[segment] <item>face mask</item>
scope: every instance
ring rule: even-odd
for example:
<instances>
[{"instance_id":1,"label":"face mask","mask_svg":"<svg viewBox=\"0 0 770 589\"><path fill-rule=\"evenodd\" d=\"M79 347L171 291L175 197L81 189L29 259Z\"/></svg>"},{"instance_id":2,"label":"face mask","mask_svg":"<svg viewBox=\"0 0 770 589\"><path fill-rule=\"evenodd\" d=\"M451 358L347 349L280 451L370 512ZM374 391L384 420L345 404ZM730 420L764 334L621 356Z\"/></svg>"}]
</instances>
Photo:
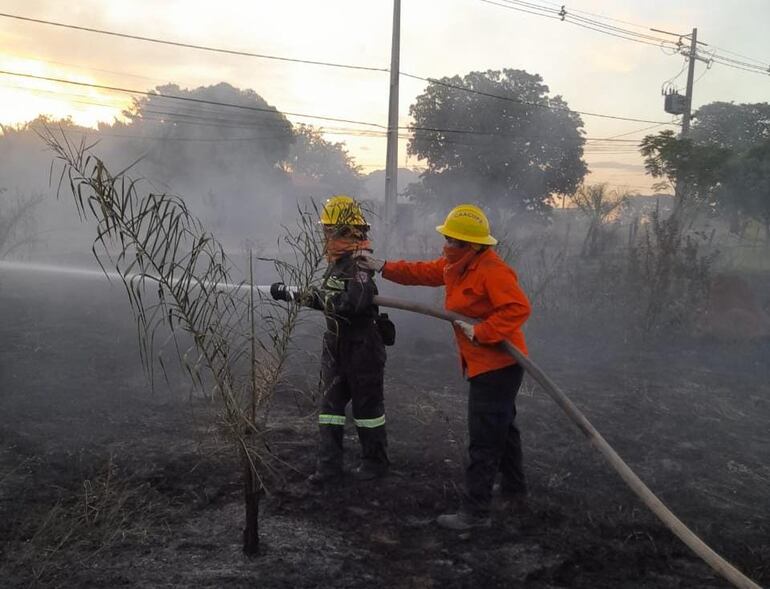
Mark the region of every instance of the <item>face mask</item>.
<instances>
[{"instance_id":1,"label":"face mask","mask_svg":"<svg viewBox=\"0 0 770 589\"><path fill-rule=\"evenodd\" d=\"M469 247L454 247L447 244L443 249L443 255L447 260L451 264L457 263L465 257L468 253L474 251Z\"/></svg>"},{"instance_id":2,"label":"face mask","mask_svg":"<svg viewBox=\"0 0 770 589\"><path fill-rule=\"evenodd\" d=\"M370 241L363 239L364 240L347 237L343 238L337 237L326 239L325 250L328 262L332 262L338 259L345 254L350 253L354 253L361 250L371 250Z\"/></svg>"}]
</instances>

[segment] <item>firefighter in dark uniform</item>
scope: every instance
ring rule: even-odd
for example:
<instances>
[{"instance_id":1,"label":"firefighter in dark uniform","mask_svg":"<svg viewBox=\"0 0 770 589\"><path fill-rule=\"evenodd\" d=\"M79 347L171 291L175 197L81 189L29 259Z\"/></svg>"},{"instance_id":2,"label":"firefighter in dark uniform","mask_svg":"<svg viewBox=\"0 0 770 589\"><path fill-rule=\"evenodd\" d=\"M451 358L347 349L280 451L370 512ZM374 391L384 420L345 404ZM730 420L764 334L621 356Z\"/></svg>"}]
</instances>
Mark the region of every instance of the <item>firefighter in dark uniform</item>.
<instances>
[{"instance_id":1,"label":"firefighter in dark uniform","mask_svg":"<svg viewBox=\"0 0 770 589\"><path fill-rule=\"evenodd\" d=\"M358 267L359 255L371 250L367 235L369 227L358 204L350 196L338 195L327 200L322 210L320 222L324 229L325 251L329 265L324 275L321 287L299 297L302 303L323 311L327 320L323 341L320 392L322 397L319 418L320 441L316 472L308 479L313 484L339 483L343 473L343 440L347 404L352 401L352 412L362 449L362 462L352 473L357 480L367 480L386 476L389 467L384 410L384 369L386 357L383 338L389 340L393 332L392 325L372 301L378 291L373 278L374 272ZM286 300L293 298L282 283L271 285L271 293L275 299Z\"/></svg>"}]
</instances>

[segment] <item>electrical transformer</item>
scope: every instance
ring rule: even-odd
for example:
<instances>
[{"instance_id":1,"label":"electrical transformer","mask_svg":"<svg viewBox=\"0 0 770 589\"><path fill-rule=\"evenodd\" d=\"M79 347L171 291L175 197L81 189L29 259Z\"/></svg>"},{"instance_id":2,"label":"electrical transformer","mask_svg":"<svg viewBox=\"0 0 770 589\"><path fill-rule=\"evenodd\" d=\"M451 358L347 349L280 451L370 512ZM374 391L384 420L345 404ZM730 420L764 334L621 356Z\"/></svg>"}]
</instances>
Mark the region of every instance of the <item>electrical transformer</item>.
<instances>
[{"instance_id":1,"label":"electrical transformer","mask_svg":"<svg viewBox=\"0 0 770 589\"><path fill-rule=\"evenodd\" d=\"M664 96L664 108L665 112L675 115L681 115L685 112L687 101L686 96L681 95L676 92L671 93L666 93Z\"/></svg>"}]
</instances>

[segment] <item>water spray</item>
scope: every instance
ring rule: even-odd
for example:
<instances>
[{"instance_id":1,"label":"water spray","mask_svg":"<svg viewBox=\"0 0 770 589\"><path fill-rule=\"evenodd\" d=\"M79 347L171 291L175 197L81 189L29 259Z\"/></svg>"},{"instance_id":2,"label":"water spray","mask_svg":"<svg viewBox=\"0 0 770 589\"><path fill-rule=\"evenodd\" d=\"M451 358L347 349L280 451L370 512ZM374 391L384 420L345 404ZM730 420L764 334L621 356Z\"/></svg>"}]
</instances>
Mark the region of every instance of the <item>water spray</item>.
<instances>
[{"instance_id":1,"label":"water spray","mask_svg":"<svg viewBox=\"0 0 770 589\"><path fill-rule=\"evenodd\" d=\"M155 282L160 282L160 277L142 273L129 273L122 275L118 272L45 264L7 261L0 260L0 270L12 270L36 273L67 275L82 278L93 278L124 281L129 282L144 280ZM245 282L241 283L235 283L219 282L215 283L207 282L200 282L202 286L217 288L228 291L245 290L252 288L265 295L270 295L270 286L251 285ZM172 286L178 283L178 279L171 279L167 282ZM297 287L286 287L291 292L297 292Z\"/></svg>"}]
</instances>

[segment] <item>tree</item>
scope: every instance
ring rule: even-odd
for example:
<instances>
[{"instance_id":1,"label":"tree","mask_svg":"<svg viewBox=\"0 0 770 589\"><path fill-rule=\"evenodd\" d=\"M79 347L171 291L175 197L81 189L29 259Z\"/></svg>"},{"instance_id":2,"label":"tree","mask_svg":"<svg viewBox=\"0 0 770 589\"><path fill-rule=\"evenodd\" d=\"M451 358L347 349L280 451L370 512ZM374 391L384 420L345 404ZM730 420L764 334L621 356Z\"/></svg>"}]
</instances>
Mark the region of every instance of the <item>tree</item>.
<instances>
[{"instance_id":1,"label":"tree","mask_svg":"<svg viewBox=\"0 0 770 589\"><path fill-rule=\"evenodd\" d=\"M300 174L311 178L328 188L331 192L358 195L362 187L363 180L360 167L356 165L353 159L348 153L344 143L332 143L323 138L322 131L307 125L299 125L295 128L294 137L294 142L289 151L285 166L286 172Z\"/></svg>"},{"instance_id":2,"label":"tree","mask_svg":"<svg viewBox=\"0 0 770 589\"><path fill-rule=\"evenodd\" d=\"M241 90L224 82L213 86L185 90L174 84L158 86L152 94L134 100L133 106L122 114L129 120L125 123L116 123L112 128L113 132L124 130L136 138L134 145L137 151L142 154L144 162L153 164L158 168L152 177L160 180L193 178L204 163L207 176L213 172L223 175L250 169L263 173L280 171L280 163L287 157L294 138L291 123L274 107L268 104L259 94L249 89ZM167 99L159 95L180 96L191 101ZM232 107L209 103L236 105ZM197 99L208 103L196 103Z\"/></svg>"},{"instance_id":3,"label":"tree","mask_svg":"<svg viewBox=\"0 0 770 589\"><path fill-rule=\"evenodd\" d=\"M716 145L695 143L691 138L677 138L673 131L668 130L655 135L648 135L642 140L640 150L644 157L646 171L654 177L664 179L663 186L676 187L674 206L670 216L663 219L657 210L652 215L642 245L632 256L637 258L636 266L644 270L635 273L645 277L640 286L646 294L645 324L648 330L656 326L667 311L674 317L686 317L686 312L670 313L678 309L690 312L703 297L714 256L701 254L699 234L685 232L695 219L695 212L702 207L715 205L718 191L724 179L725 167L732 153L730 149Z\"/></svg>"},{"instance_id":4,"label":"tree","mask_svg":"<svg viewBox=\"0 0 770 589\"><path fill-rule=\"evenodd\" d=\"M735 157L727 164L725 172L725 181L719 192L720 201L736 208L739 212L760 222L765 228L766 239L770 242L770 138L762 143L748 150L745 154Z\"/></svg>"},{"instance_id":5,"label":"tree","mask_svg":"<svg viewBox=\"0 0 770 589\"><path fill-rule=\"evenodd\" d=\"M689 136L695 143L711 145L729 149L737 153L743 152L757 145L770 138L770 104L766 103L744 104L737 104L722 102L716 102L703 106L695 112L693 124Z\"/></svg>"},{"instance_id":6,"label":"tree","mask_svg":"<svg viewBox=\"0 0 770 589\"><path fill-rule=\"evenodd\" d=\"M723 179L725 165L732 153L728 148L712 145L697 144L689 138L677 138L672 130L667 130L655 135L648 135L642 140L640 150L645 160L645 168L652 177L665 179L660 188L676 188L676 198L673 217L678 217L688 205L711 204L714 200L715 192Z\"/></svg>"},{"instance_id":7,"label":"tree","mask_svg":"<svg viewBox=\"0 0 770 589\"><path fill-rule=\"evenodd\" d=\"M737 233L742 232L747 218L752 218L765 225L766 231L770 232L766 221L767 199L767 187L763 179L766 174L764 160L770 136L770 103L740 104L716 102L701 107L695 114L695 120L690 136L695 143L729 149L732 153L722 170L725 175L724 180L728 185L717 191L718 205L729 215L731 230Z\"/></svg>"},{"instance_id":8,"label":"tree","mask_svg":"<svg viewBox=\"0 0 770 589\"><path fill-rule=\"evenodd\" d=\"M471 72L462 78L458 76L432 81L410 108L412 137L408 146L409 153L427 161L427 169L422 175L425 191L449 202L475 200L498 209L547 213L551 207L549 201L551 195L573 193L588 171L583 156L582 119L569 109L560 96L548 97L549 90L539 75L513 69L500 71Z\"/></svg>"},{"instance_id":9,"label":"tree","mask_svg":"<svg viewBox=\"0 0 770 589\"><path fill-rule=\"evenodd\" d=\"M184 89L172 84L157 87L153 93L135 100L134 105L124 113L127 121L101 127L105 137L104 143L112 143L112 137L119 136L120 157L130 160L140 159L137 172L152 180L157 186L184 194L188 205L205 219L216 218L220 222L223 235L249 237L255 233L272 231L274 224L269 220L275 218L281 209L281 198L286 192L287 176L282 167L294 140L293 127L284 115L253 90L236 88L226 83L220 83L212 86ZM175 100L164 98L161 94L181 97L191 100ZM241 108L220 105L236 105Z\"/></svg>"},{"instance_id":10,"label":"tree","mask_svg":"<svg viewBox=\"0 0 770 589\"><path fill-rule=\"evenodd\" d=\"M142 361L150 374L161 333L170 332L176 352L194 384L211 393L211 398L219 401L220 426L239 454L244 488L245 524L243 532L243 551L254 556L259 550L259 503L273 459L267 443L269 410L272 397L281 379L293 332L298 322L299 304L280 305L262 297L257 308L252 271L248 282L233 282L231 263L221 244L209 234L180 197L144 191L145 185L121 173L112 174L103 161L90 153L85 143L75 144L65 136L48 131L44 138L62 166L62 185L69 190L82 219L95 225L96 231L92 251L101 266L112 265L120 276L137 323ZM315 234L315 214L306 213L301 216L298 232L287 235L290 263L275 261L281 280L307 291L324 256Z\"/></svg>"},{"instance_id":11,"label":"tree","mask_svg":"<svg viewBox=\"0 0 770 589\"><path fill-rule=\"evenodd\" d=\"M582 255L590 257L596 256L600 252L610 236L607 224L614 214L627 205L629 196L626 191L610 190L606 183L588 185L581 185L577 191L571 198L572 202L578 207L582 214L588 218L589 226L582 250Z\"/></svg>"}]
</instances>

